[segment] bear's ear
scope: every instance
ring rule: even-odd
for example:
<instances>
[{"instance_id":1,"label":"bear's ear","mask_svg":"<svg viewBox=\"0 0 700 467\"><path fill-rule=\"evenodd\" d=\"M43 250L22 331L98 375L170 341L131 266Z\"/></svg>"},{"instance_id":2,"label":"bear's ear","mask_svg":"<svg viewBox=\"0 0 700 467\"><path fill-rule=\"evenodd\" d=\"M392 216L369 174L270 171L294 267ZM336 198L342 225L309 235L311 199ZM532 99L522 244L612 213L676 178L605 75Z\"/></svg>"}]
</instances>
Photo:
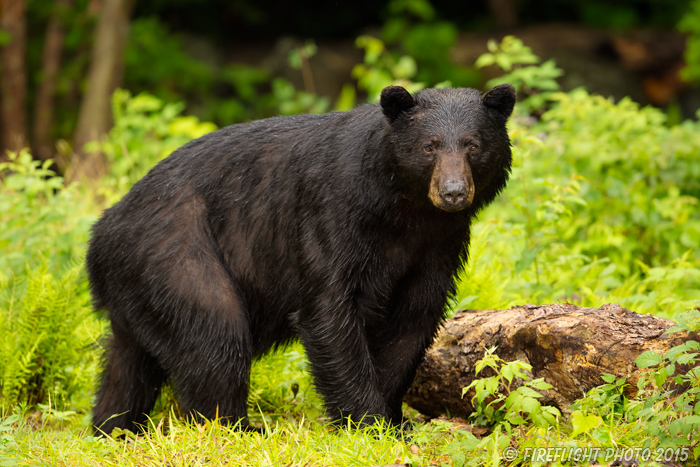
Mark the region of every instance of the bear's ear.
<instances>
[{"instance_id":1,"label":"bear's ear","mask_svg":"<svg viewBox=\"0 0 700 467\"><path fill-rule=\"evenodd\" d=\"M414 99L406 89L400 86L386 86L381 93L380 104L384 114L390 121L394 121L400 114L414 107L415 103Z\"/></svg>"},{"instance_id":2,"label":"bear's ear","mask_svg":"<svg viewBox=\"0 0 700 467\"><path fill-rule=\"evenodd\" d=\"M516 92L514 87L509 84L502 84L497 86L496 86L486 93L482 98L485 105L496 110L506 118L510 116L514 108L516 97Z\"/></svg>"}]
</instances>

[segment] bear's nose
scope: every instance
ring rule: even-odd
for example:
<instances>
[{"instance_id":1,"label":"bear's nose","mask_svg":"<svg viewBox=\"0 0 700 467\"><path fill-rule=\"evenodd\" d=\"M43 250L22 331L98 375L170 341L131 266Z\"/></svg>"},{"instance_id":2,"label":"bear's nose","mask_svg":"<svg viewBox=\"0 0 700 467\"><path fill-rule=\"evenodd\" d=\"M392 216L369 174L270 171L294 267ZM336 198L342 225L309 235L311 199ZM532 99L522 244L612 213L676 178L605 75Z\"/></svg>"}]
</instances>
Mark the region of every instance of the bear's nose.
<instances>
[{"instance_id":1,"label":"bear's nose","mask_svg":"<svg viewBox=\"0 0 700 467\"><path fill-rule=\"evenodd\" d=\"M443 200L446 204L453 205L458 205L463 204L467 196L467 192L465 184L460 182L447 182L444 186L440 193Z\"/></svg>"}]
</instances>

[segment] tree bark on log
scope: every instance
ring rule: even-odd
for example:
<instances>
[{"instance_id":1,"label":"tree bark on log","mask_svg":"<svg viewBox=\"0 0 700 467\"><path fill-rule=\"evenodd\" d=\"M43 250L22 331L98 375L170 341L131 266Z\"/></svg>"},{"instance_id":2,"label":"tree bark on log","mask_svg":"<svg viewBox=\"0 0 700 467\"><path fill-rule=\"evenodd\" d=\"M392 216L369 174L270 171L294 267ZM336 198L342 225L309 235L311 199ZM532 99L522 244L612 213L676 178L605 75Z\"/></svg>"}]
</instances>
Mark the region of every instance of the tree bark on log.
<instances>
[{"instance_id":1,"label":"tree bark on log","mask_svg":"<svg viewBox=\"0 0 700 467\"><path fill-rule=\"evenodd\" d=\"M483 358L486 349L497 346L496 354L506 361L520 360L531 364L534 379L542 377L554 387L543 394L542 404L555 406L566 414L570 405L591 389L602 384L601 373L608 373L627 379L626 396L633 397L637 389L636 383L641 374L635 363L635 358L645 351L652 350L662 353L690 338L685 332L665 335L667 329L675 325L673 321L635 313L616 304L605 305L600 308L584 308L569 304L550 305L526 305L504 310L466 310L458 312L448 321L427 353L405 398L405 402L426 415L433 416L447 412L452 416L467 417L473 410L471 399L473 393L461 398L462 390L475 379L474 369L477 361Z\"/></svg>"}]
</instances>

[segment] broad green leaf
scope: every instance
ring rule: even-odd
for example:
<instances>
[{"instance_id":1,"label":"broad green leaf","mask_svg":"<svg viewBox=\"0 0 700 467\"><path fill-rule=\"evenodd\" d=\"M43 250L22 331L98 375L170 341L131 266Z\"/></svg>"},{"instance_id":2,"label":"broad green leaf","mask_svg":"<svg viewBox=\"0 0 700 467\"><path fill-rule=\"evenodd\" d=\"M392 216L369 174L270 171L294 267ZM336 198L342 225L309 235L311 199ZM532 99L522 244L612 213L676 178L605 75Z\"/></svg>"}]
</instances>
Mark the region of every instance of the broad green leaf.
<instances>
[{"instance_id":1,"label":"broad green leaf","mask_svg":"<svg viewBox=\"0 0 700 467\"><path fill-rule=\"evenodd\" d=\"M614 383L616 376L612 374L607 373L603 373L601 376L601 379L607 383Z\"/></svg>"},{"instance_id":2,"label":"broad green leaf","mask_svg":"<svg viewBox=\"0 0 700 467\"><path fill-rule=\"evenodd\" d=\"M516 391L520 394L527 397L537 398L541 398L542 396L540 393L526 386L520 386Z\"/></svg>"},{"instance_id":3,"label":"broad green leaf","mask_svg":"<svg viewBox=\"0 0 700 467\"><path fill-rule=\"evenodd\" d=\"M580 411L576 411L571 414L570 420L573 430L570 436L572 439L581 434L588 433L602 424L603 422L602 418L596 415L586 415Z\"/></svg>"},{"instance_id":4,"label":"broad green leaf","mask_svg":"<svg viewBox=\"0 0 700 467\"><path fill-rule=\"evenodd\" d=\"M658 365L662 361L662 356L658 353L654 351L647 351L639 355L635 360L635 362L639 368L646 368Z\"/></svg>"},{"instance_id":5,"label":"broad green leaf","mask_svg":"<svg viewBox=\"0 0 700 467\"><path fill-rule=\"evenodd\" d=\"M522 410L527 413L532 413L536 412L540 410L541 406L540 402L536 398L530 397L525 397L522 402Z\"/></svg>"}]
</instances>

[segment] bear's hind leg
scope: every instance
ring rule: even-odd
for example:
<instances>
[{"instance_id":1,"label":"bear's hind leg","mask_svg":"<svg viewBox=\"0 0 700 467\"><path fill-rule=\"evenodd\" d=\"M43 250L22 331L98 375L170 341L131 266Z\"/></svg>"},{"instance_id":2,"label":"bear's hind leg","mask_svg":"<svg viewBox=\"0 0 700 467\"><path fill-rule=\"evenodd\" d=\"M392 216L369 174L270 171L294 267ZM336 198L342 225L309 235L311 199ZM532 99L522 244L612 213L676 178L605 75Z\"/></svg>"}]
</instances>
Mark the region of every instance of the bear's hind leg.
<instances>
[{"instance_id":1,"label":"bear's hind leg","mask_svg":"<svg viewBox=\"0 0 700 467\"><path fill-rule=\"evenodd\" d=\"M185 352L179 355L179 362L168 370L180 404L181 410L196 422L206 419L212 420L218 418L224 424L233 424L240 422L242 429L248 429L247 420L247 402L251 362L252 358L250 331L245 323L208 321L199 323L192 335L186 338Z\"/></svg>"},{"instance_id":2,"label":"bear's hind leg","mask_svg":"<svg viewBox=\"0 0 700 467\"><path fill-rule=\"evenodd\" d=\"M223 423L247 425L246 415L249 377L252 355L252 339L248 312L235 277L222 260L208 236L203 231L194 235L189 231L173 229L170 238L157 248L150 259L151 264L143 279L153 293L149 298L149 312L145 319L139 318L144 336L142 340L166 372L184 414L194 420L219 418Z\"/></svg>"},{"instance_id":3,"label":"bear's hind leg","mask_svg":"<svg viewBox=\"0 0 700 467\"><path fill-rule=\"evenodd\" d=\"M146 423L148 413L152 410L166 376L164 372L153 357L141 346L123 334L119 329L114 329L114 334L110 338L105 360L106 364L101 377L101 383L93 413L93 426L96 434L110 434L117 427L137 432Z\"/></svg>"}]
</instances>

